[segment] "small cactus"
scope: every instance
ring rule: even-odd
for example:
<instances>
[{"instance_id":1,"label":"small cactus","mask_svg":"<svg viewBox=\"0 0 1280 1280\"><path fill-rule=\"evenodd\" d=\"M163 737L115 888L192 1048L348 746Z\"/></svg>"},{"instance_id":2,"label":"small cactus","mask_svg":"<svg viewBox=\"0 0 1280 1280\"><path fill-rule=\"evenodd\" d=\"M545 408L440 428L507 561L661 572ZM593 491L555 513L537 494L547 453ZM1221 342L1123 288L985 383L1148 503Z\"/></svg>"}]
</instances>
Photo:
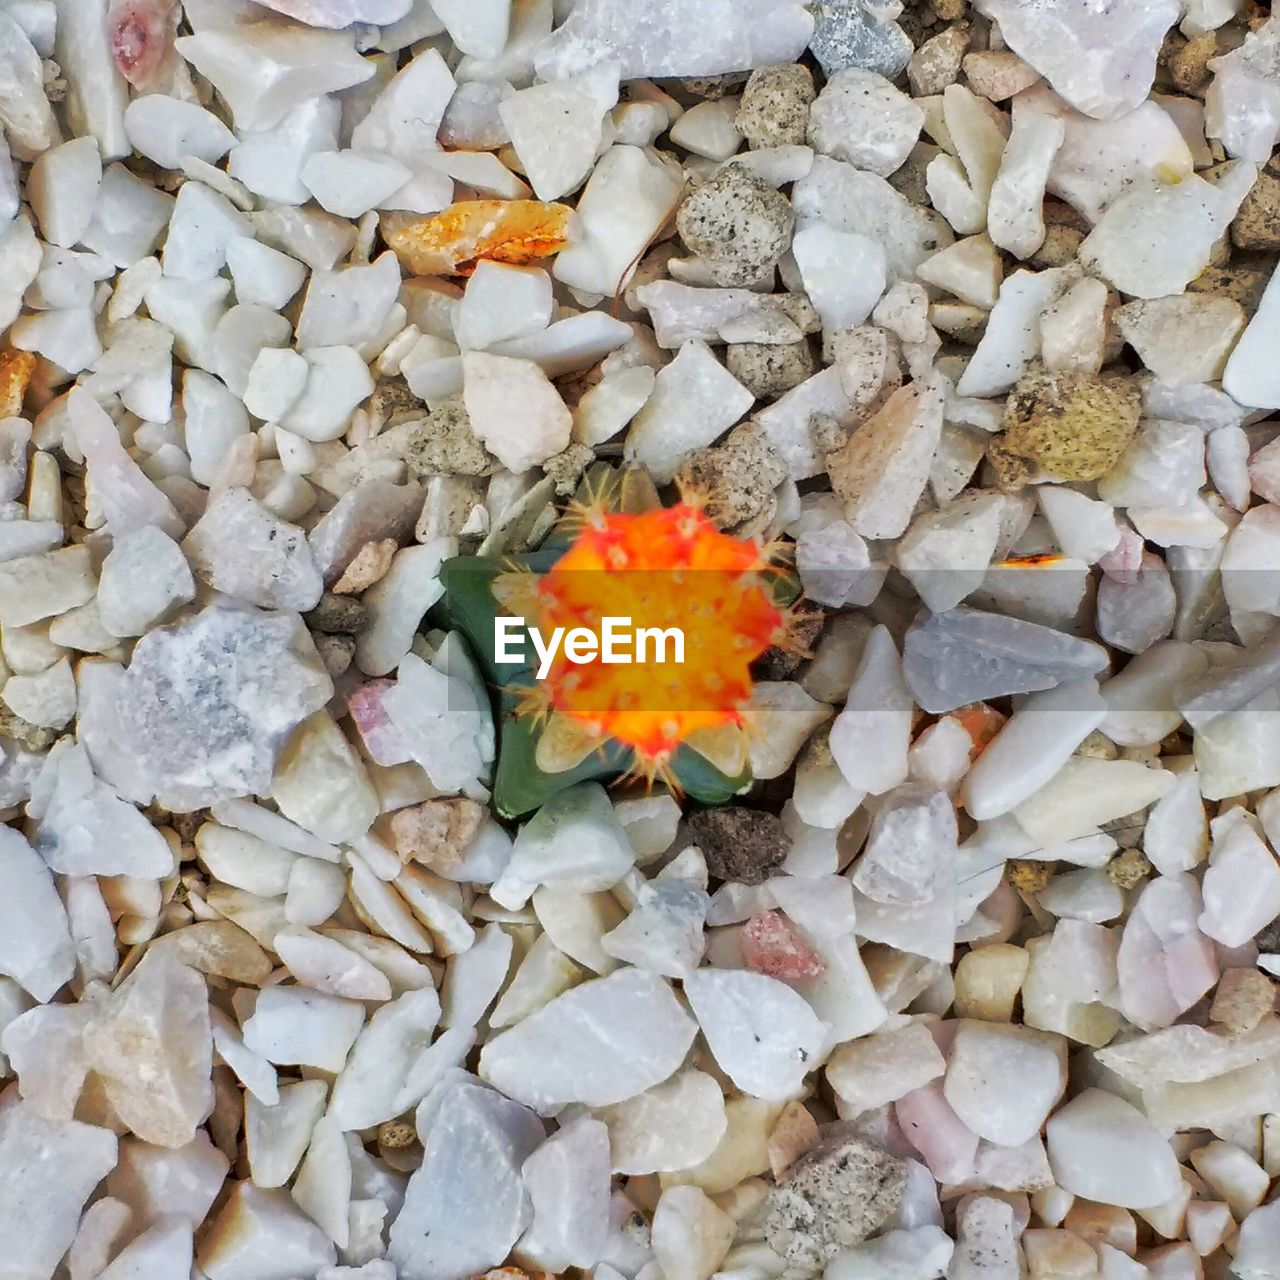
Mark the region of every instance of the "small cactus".
<instances>
[{"instance_id":1,"label":"small cactus","mask_svg":"<svg viewBox=\"0 0 1280 1280\"><path fill-rule=\"evenodd\" d=\"M494 803L505 817L526 813L566 786L590 778L635 778L660 782L705 804L723 803L749 782L751 665L769 646L792 644L794 583L776 564L770 548L722 533L707 516L698 494L685 493L677 504L664 508L646 472L597 466L586 477L573 504L540 547L518 554L459 557L442 568L447 621L467 636L498 696L501 726ZM554 628L584 628L599 636L605 617L627 617L645 628L679 629L685 637L683 662L573 663L561 648L540 681L532 661L499 662L494 643L495 617L518 614L548 636Z\"/></svg>"}]
</instances>

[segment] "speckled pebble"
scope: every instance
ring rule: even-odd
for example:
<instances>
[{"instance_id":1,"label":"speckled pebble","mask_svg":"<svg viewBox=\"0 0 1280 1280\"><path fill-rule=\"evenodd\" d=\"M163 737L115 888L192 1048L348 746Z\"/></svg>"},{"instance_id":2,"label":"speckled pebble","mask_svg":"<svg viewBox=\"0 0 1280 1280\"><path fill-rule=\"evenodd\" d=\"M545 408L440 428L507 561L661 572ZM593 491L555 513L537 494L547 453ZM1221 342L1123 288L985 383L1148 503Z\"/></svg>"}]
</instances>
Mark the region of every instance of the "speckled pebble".
<instances>
[{"instance_id":1,"label":"speckled pebble","mask_svg":"<svg viewBox=\"0 0 1280 1280\"><path fill-rule=\"evenodd\" d=\"M789 247L795 217L788 198L738 165L728 165L707 181L690 192L677 211L677 230L688 249L705 261L716 283L729 286L751 285L775 265Z\"/></svg>"},{"instance_id":2,"label":"speckled pebble","mask_svg":"<svg viewBox=\"0 0 1280 1280\"><path fill-rule=\"evenodd\" d=\"M809 107L816 95L811 72L801 64L786 64L758 69L752 73L743 91L735 123L752 149L804 144L808 123Z\"/></svg>"}]
</instances>

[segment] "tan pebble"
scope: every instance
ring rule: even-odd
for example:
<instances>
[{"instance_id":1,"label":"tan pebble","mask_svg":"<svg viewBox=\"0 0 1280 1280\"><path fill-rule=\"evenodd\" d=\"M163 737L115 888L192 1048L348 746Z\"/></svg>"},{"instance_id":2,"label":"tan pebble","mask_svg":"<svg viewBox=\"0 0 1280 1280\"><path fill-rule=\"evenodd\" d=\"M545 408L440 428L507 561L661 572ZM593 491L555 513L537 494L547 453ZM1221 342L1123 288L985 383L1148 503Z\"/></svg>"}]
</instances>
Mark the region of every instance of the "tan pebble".
<instances>
[{"instance_id":1,"label":"tan pebble","mask_svg":"<svg viewBox=\"0 0 1280 1280\"><path fill-rule=\"evenodd\" d=\"M1056 862L1035 860L1013 859L1007 863L1007 878L1012 887L1024 893L1037 893L1046 887L1052 878L1056 867Z\"/></svg>"},{"instance_id":2,"label":"tan pebble","mask_svg":"<svg viewBox=\"0 0 1280 1280\"><path fill-rule=\"evenodd\" d=\"M1099 1243L1105 1243L1131 1256L1136 1248L1137 1228L1133 1215L1126 1209L1077 1199L1068 1212L1063 1225L1094 1247Z\"/></svg>"},{"instance_id":3,"label":"tan pebble","mask_svg":"<svg viewBox=\"0 0 1280 1280\"><path fill-rule=\"evenodd\" d=\"M821 1141L821 1135L816 1122L806 1107L798 1101L793 1100L787 1104L769 1136L768 1147L771 1169L775 1179L782 1177L785 1172L798 1158L819 1145Z\"/></svg>"},{"instance_id":4,"label":"tan pebble","mask_svg":"<svg viewBox=\"0 0 1280 1280\"><path fill-rule=\"evenodd\" d=\"M1036 71L1013 52L1006 50L969 52L963 60L963 71L973 92L992 101L1004 101L1039 81L1041 77Z\"/></svg>"},{"instance_id":5,"label":"tan pebble","mask_svg":"<svg viewBox=\"0 0 1280 1280\"><path fill-rule=\"evenodd\" d=\"M411 1146L418 1141L416 1131L412 1124L403 1120L390 1120L381 1124L378 1129L378 1142L381 1147L389 1149L403 1149Z\"/></svg>"},{"instance_id":6,"label":"tan pebble","mask_svg":"<svg viewBox=\"0 0 1280 1280\"><path fill-rule=\"evenodd\" d=\"M1249 250L1280 250L1280 178L1264 169L1242 203L1231 228L1233 242L1237 248Z\"/></svg>"},{"instance_id":7,"label":"tan pebble","mask_svg":"<svg viewBox=\"0 0 1280 1280\"><path fill-rule=\"evenodd\" d=\"M1007 943L998 943L969 951L958 963L955 973L955 1012L958 1017L991 1021L1008 1022L1012 1020L1015 1002L1030 965L1030 956L1024 948Z\"/></svg>"},{"instance_id":8,"label":"tan pebble","mask_svg":"<svg viewBox=\"0 0 1280 1280\"><path fill-rule=\"evenodd\" d=\"M1215 32L1209 31L1186 40L1180 47L1170 48L1173 42L1172 37L1166 47L1170 49L1167 59L1167 66L1176 87L1185 94L1195 94L1206 86L1211 75L1206 64L1217 52L1217 38Z\"/></svg>"},{"instance_id":9,"label":"tan pebble","mask_svg":"<svg viewBox=\"0 0 1280 1280\"><path fill-rule=\"evenodd\" d=\"M1037 366L1023 376L1010 395L1005 407L1003 446L1011 454L1030 459L1065 481L1096 480L1113 467L1133 439L1141 413L1141 395L1136 385L1127 378L1102 378L1079 372L1051 372Z\"/></svg>"},{"instance_id":10,"label":"tan pebble","mask_svg":"<svg viewBox=\"0 0 1280 1280\"><path fill-rule=\"evenodd\" d=\"M1225 1027L1233 1035L1243 1034L1255 1028L1275 1007L1276 988L1271 979L1258 969L1227 969L1223 974L1215 994L1210 1011L1211 1020Z\"/></svg>"},{"instance_id":11,"label":"tan pebble","mask_svg":"<svg viewBox=\"0 0 1280 1280\"><path fill-rule=\"evenodd\" d=\"M37 366L36 356L28 352L6 351L0 355L0 419L21 416L26 391Z\"/></svg>"},{"instance_id":12,"label":"tan pebble","mask_svg":"<svg viewBox=\"0 0 1280 1280\"><path fill-rule=\"evenodd\" d=\"M362 592L385 576L399 546L394 538L366 542L349 563L332 590L335 595L353 595Z\"/></svg>"},{"instance_id":13,"label":"tan pebble","mask_svg":"<svg viewBox=\"0 0 1280 1280\"><path fill-rule=\"evenodd\" d=\"M419 805L401 809L392 816L390 823L396 850L404 862L414 860L438 870L447 870L456 866L468 844L480 826L485 811L477 802L466 798L452 798L427 801Z\"/></svg>"},{"instance_id":14,"label":"tan pebble","mask_svg":"<svg viewBox=\"0 0 1280 1280\"><path fill-rule=\"evenodd\" d=\"M1117 887L1126 890L1136 887L1151 874L1152 866L1140 850L1133 848L1123 850L1107 864L1106 871L1108 876Z\"/></svg>"}]
</instances>

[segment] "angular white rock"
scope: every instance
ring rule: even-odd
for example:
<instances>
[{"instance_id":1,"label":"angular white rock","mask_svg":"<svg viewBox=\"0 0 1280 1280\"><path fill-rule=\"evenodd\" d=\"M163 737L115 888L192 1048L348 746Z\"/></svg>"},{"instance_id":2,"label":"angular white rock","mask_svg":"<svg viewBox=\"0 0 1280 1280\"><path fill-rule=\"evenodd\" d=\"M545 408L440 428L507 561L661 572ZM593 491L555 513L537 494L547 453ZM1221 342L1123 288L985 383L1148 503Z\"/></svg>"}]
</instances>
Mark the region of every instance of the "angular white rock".
<instances>
[{"instance_id":1,"label":"angular white rock","mask_svg":"<svg viewBox=\"0 0 1280 1280\"><path fill-rule=\"evenodd\" d=\"M922 108L878 73L852 65L833 74L810 109L808 139L817 151L886 178L900 168L918 139L926 116Z\"/></svg>"},{"instance_id":2,"label":"angular white rock","mask_svg":"<svg viewBox=\"0 0 1280 1280\"><path fill-rule=\"evenodd\" d=\"M71 1120L53 1121L43 1118L28 1104L10 1096L0 1114L0 1229L6 1242L6 1266L17 1277L51 1277L73 1241L84 1204L117 1160L117 1139L109 1130Z\"/></svg>"},{"instance_id":3,"label":"angular white rock","mask_svg":"<svg viewBox=\"0 0 1280 1280\"><path fill-rule=\"evenodd\" d=\"M724 1260L738 1230L734 1219L718 1207L700 1187L689 1185L667 1187L662 1193L654 1212L652 1232L652 1241L655 1258L666 1280L708 1280Z\"/></svg>"},{"instance_id":4,"label":"angular white rock","mask_svg":"<svg viewBox=\"0 0 1280 1280\"><path fill-rule=\"evenodd\" d=\"M867 236L835 230L820 224L798 230L793 239L792 249L806 292L822 319L824 327L831 332L861 325L871 313L887 286L887 263L882 246Z\"/></svg>"},{"instance_id":5,"label":"angular white rock","mask_svg":"<svg viewBox=\"0 0 1280 1280\"><path fill-rule=\"evenodd\" d=\"M662 979L636 969L622 969L608 977L588 982L552 1000L536 1013L490 1040L480 1054L480 1074L505 1093L540 1110L552 1111L572 1101L600 1107L624 1101L666 1080L680 1065L696 1033L695 1025Z\"/></svg>"},{"instance_id":6,"label":"angular white rock","mask_svg":"<svg viewBox=\"0 0 1280 1280\"><path fill-rule=\"evenodd\" d=\"M329 152L315 152L306 159L300 171L300 180L321 206L329 212L345 218L356 218L381 205L397 192L412 176L411 170L393 157L371 152L345 150Z\"/></svg>"},{"instance_id":7,"label":"angular white rock","mask_svg":"<svg viewBox=\"0 0 1280 1280\"><path fill-rule=\"evenodd\" d=\"M1099 825L1152 804L1174 789L1175 776L1164 769L1149 769L1136 761L1099 759L1073 756L1052 779L1014 810L1018 822L1027 833L1046 847L1087 833Z\"/></svg>"},{"instance_id":8,"label":"angular white rock","mask_svg":"<svg viewBox=\"0 0 1280 1280\"><path fill-rule=\"evenodd\" d=\"M1065 125L1052 117L1023 115L1016 116L991 193L987 213L987 228L991 241L1020 259L1028 258L1044 241L1043 201L1052 163L1065 138Z\"/></svg>"},{"instance_id":9,"label":"angular white rock","mask_svg":"<svg viewBox=\"0 0 1280 1280\"><path fill-rule=\"evenodd\" d=\"M124 125L130 144L135 150L163 168L177 170L185 158L194 157L214 164L236 144L236 136L215 115L196 103L160 94L148 94L134 99L125 110Z\"/></svg>"},{"instance_id":10,"label":"angular white rock","mask_svg":"<svg viewBox=\"0 0 1280 1280\"><path fill-rule=\"evenodd\" d=\"M19 832L10 826L0 836L0 944L0 972L16 981L39 1001L48 1001L75 972L75 952L68 926L67 915L48 868Z\"/></svg>"},{"instance_id":11,"label":"angular white rock","mask_svg":"<svg viewBox=\"0 0 1280 1280\"><path fill-rule=\"evenodd\" d=\"M44 240L68 249L82 239L92 220L102 180L102 163L97 140L91 137L74 139L44 152L32 166L27 181L27 194Z\"/></svg>"},{"instance_id":12,"label":"angular white rock","mask_svg":"<svg viewBox=\"0 0 1280 1280\"><path fill-rule=\"evenodd\" d=\"M1280 865L1269 848L1247 823L1239 823L1215 840L1202 883L1204 909L1197 923L1201 932L1226 947L1241 947L1280 915Z\"/></svg>"},{"instance_id":13,"label":"angular white rock","mask_svg":"<svg viewBox=\"0 0 1280 1280\"><path fill-rule=\"evenodd\" d=\"M501 1263L532 1217L532 1205L521 1175L521 1166L543 1139L543 1125L530 1110L464 1077L442 1084L419 1114L419 1127L427 1155L407 1186L403 1205L391 1227L389 1255L401 1280L442 1280L480 1273Z\"/></svg>"},{"instance_id":14,"label":"angular white rock","mask_svg":"<svg viewBox=\"0 0 1280 1280\"><path fill-rule=\"evenodd\" d=\"M263 1274L264 1265L274 1268L277 1275L299 1276L313 1273L336 1262L335 1245L318 1226L299 1209L286 1191L261 1189L247 1179L236 1183L201 1245L197 1258L198 1267L211 1280L248 1280Z\"/></svg>"},{"instance_id":15,"label":"angular white rock","mask_svg":"<svg viewBox=\"0 0 1280 1280\"><path fill-rule=\"evenodd\" d=\"M244 1042L249 1049L277 1065L303 1064L334 1072L342 1069L348 1050L357 1037L364 1019L364 1010L358 1002L298 987L273 987L260 993L252 1014L244 1024Z\"/></svg>"},{"instance_id":16,"label":"angular white rock","mask_svg":"<svg viewBox=\"0 0 1280 1280\"><path fill-rule=\"evenodd\" d=\"M467 283L465 291L454 315L454 336L461 350L483 350L497 342L529 336L547 327L552 318L553 302L551 277L544 270L534 267L520 267L489 261L481 261Z\"/></svg>"},{"instance_id":17,"label":"angular white rock","mask_svg":"<svg viewBox=\"0 0 1280 1280\"><path fill-rule=\"evenodd\" d=\"M713 1077L692 1068L655 1087L624 1102L597 1110L596 1115L608 1126L613 1171L626 1174L666 1172L690 1168L710 1156L725 1135L727 1124L723 1091Z\"/></svg>"},{"instance_id":18,"label":"angular white rock","mask_svg":"<svg viewBox=\"0 0 1280 1280\"><path fill-rule=\"evenodd\" d=\"M473 431L483 444L513 473L520 474L566 448L570 440L572 417L558 392L541 369L533 361L470 351L463 356L464 400ZM520 405L519 415L512 412L512 405Z\"/></svg>"},{"instance_id":19,"label":"angular white rock","mask_svg":"<svg viewBox=\"0 0 1280 1280\"><path fill-rule=\"evenodd\" d=\"M557 1272L572 1266L590 1268L600 1260L606 1248L609 1225L611 1175L609 1130L598 1120L583 1116L565 1124L524 1161L521 1173L533 1207L533 1223L519 1244L522 1254Z\"/></svg>"},{"instance_id":20,"label":"angular white rock","mask_svg":"<svg viewBox=\"0 0 1280 1280\"><path fill-rule=\"evenodd\" d=\"M1004 1146L1018 1146L1036 1135L1066 1087L1066 1042L1058 1036L1021 1027L996 1023L961 1021L950 1054L943 1089L946 1100L966 1126L981 1137Z\"/></svg>"},{"instance_id":21,"label":"angular white rock","mask_svg":"<svg viewBox=\"0 0 1280 1280\"><path fill-rule=\"evenodd\" d=\"M908 771L907 754L910 744L912 704L903 682L901 661L889 631L880 625L869 636L844 708L833 722L830 733L830 751L846 781L855 788L878 796L905 781Z\"/></svg>"},{"instance_id":22,"label":"angular white rock","mask_svg":"<svg viewBox=\"0 0 1280 1280\"><path fill-rule=\"evenodd\" d=\"M829 1026L821 1021L801 995L776 979L742 970L703 969L685 978L684 989L717 1064L745 1094L779 1102L797 1094L808 1071L824 1048Z\"/></svg>"},{"instance_id":23,"label":"angular white rock","mask_svg":"<svg viewBox=\"0 0 1280 1280\"><path fill-rule=\"evenodd\" d=\"M279 124L289 111L302 103L361 83L374 75L375 67L356 53L351 33L310 30L287 24L257 23L220 29L208 28L175 40L176 50L216 87L228 103L237 129L267 129Z\"/></svg>"},{"instance_id":24,"label":"angular white rock","mask_svg":"<svg viewBox=\"0 0 1280 1280\"><path fill-rule=\"evenodd\" d=\"M1233 162L1213 185L1193 175L1172 186L1149 181L1138 182L1110 205L1098 223L1080 247L1079 257L1082 264L1129 296L1151 299L1179 292L1207 266L1215 243L1225 231L1257 178L1257 168L1248 162Z\"/></svg>"},{"instance_id":25,"label":"angular white rock","mask_svg":"<svg viewBox=\"0 0 1280 1280\"><path fill-rule=\"evenodd\" d=\"M1079 110L1100 119L1112 119L1136 108L1146 97L1153 82L1157 58L1166 31L1180 17L1181 9L1176 0L1057 0L1049 11L1034 0L977 0L978 11L997 22L1006 43L1051 83L1057 92Z\"/></svg>"},{"instance_id":26,"label":"angular white rock","mask_svg":"<svg viewBox=\"0 0 1280 1280\"><path fill-rule=\"evenodd\" d=\"M646 466L659 483L669 483L687 454L712 443L751 409L755 397L729 373L703 341L685 342L674 360L660 370L651 396L632 422L625 444L626 459Z\"/></svg>"},{"instance_id":27,"label":"angular white rock","mask_svg":"<svg viewBox=\"0 0 1280 1280\"><path fill-rule=\"evenodd\" d=\"M984 398L1001 394L1012 388L1038 353L1040 346L1039 316L1069 287L1070 279L1063 269L1050 268L1039 272L1020 270L1011 273L1000 286L999 298L989 318L982 339L956 385L956 391L959 396Z\"/></svg>"},{"instance_id":28,"label":"angular white rock","mask_svg":"<svg viewBox=\"0 0 1280 1280\"><path fill-rule=\"evenodd\" d=\"M138 636L164 621L175 608L195 599L195 584L187 560L176 543L157 527L147 526L116 539L103 564L99 581L97 603L100 620L107 631L119 637Z\"/></svg>"}]
</instances>

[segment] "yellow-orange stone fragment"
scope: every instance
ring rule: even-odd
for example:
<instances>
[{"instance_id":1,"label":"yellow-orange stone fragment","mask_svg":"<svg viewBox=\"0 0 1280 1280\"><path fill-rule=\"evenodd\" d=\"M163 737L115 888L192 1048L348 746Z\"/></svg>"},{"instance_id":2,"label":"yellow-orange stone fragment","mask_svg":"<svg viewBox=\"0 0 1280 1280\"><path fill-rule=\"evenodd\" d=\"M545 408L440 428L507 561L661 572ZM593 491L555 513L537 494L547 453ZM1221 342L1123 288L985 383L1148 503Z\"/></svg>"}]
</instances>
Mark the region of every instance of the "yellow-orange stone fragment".
<instances>
[{"instance_id":1,"label":"yellow-orange stone fragment","mask_svg":"<svg viewBox=\"0 0 1280 1280\"><path fill-rule=\"evenodd\" d=\"M36 368L36 356L27 352L8 351L0 354L0 418L21 416L26 391Z\"/></svg>"},{"instance_id":2,"label":"yellow-orange stone fragment","mask_svg":"<svg viewBox=\"0 0 1280 1280\"><path fill-rule=\"evenodd\" d=\"M567 246L572 210L567 205L529 200L481 200L457 202L443 212L425 217L386 217L380 225L385 241L410 271L418 275L469 274L480 259L520 265L555 253Z\"/></svg>"}]
</instances>

